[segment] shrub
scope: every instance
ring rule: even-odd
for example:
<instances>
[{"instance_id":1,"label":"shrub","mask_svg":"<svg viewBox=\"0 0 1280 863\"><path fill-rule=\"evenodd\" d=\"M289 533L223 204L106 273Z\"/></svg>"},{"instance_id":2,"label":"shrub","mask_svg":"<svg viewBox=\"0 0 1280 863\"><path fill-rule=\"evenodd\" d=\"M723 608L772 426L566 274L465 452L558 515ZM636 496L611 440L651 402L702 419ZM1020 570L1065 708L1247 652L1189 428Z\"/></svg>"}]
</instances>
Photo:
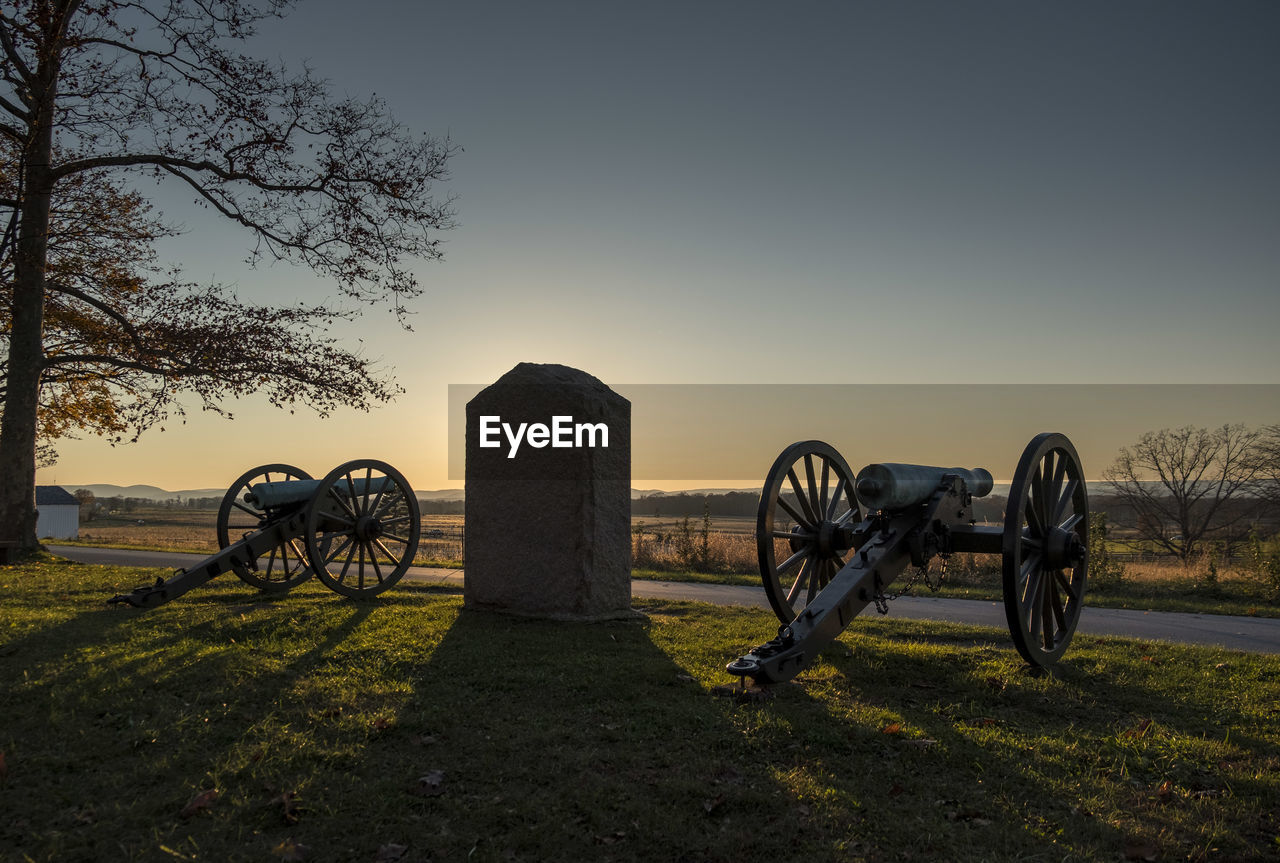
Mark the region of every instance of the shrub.
<instances>
[{"instance_id":1,"label":"shrub","mask_svg":"<svg viewBox=\"0 0 1280 863\"><path fill-rule=\"evenodd\" d=\"M1250 574L1270 590L1272 601L1280 600L1280 552L1276 548L1276 537L1268 541L1264 541L1256 528L1251 530L1248 538L1246 558Z\"/></svg>"},{"instance_id":2,"label":"shrub","mask_svg":"<svg viewBox=\"0 0 1280 863\"><path fill-rule=\"evenodd\" d=\"M1104 590L1117 587L1123 582L1125 575L1125 565L1112 558L1107 544L1108 526L1105 512L1094 512L1089 515L1089 576L1090 587L1095 590Z\"/></svg>"}]
</instances>

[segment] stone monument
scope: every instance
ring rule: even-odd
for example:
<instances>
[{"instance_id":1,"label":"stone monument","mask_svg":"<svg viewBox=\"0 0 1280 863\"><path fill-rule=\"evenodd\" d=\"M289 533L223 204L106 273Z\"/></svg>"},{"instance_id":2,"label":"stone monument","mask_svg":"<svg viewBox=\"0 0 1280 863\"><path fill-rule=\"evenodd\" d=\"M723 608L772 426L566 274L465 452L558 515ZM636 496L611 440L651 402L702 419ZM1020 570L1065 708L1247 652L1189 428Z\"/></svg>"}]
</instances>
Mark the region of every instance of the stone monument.
<instances>
[{"instance_id":1,"label":"stone monument","mask_svg":"<svg viewBox=\"0 0 1280 863\"><path fill-rule=\"evenodd\" d=\"M550 619L590 621L630 616L630 403L590 374L562 365L521 363L474 397L466 407L465 607Z\"/></svg>"}]
</instances>

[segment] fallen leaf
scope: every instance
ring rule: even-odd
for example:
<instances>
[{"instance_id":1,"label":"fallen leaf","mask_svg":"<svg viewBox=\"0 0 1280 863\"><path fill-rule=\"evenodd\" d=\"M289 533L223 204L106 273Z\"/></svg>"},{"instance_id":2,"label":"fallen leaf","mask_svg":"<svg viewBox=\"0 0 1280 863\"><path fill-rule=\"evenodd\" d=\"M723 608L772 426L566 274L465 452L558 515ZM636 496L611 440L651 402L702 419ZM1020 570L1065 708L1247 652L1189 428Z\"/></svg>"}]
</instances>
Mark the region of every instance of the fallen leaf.
<instances>
[{"instance_id":1,"label":"fallen leaf","mask_svg":"<svg viewBox=\"0 0 1280 863\"><path fill-rule=\"evenodd\" d=\"M388 843L380 846L375 857L375 863L393 863L402 859L408 851L408 846L392 843Z\"/></svg>"},{"instance_id":2,"label":"fallen leaf","mask_svg":"<svg viewBox=\"0 0 1280 863\"><path fill-rule=\"evenodd\" d=\"M905 789L902 785L895 783L890 788L887 793L890 798L894 798L904 793Z\"/></svg>"},{"instance_id":3,"label":"fallen leaf","mask_svg":"<svg viewBox=\"0 0 1280 863\"><path fill-rule=\"evenodd\" d=\"M936 740L929 738L919 738L917 739L911 739L903 741L903 744L909 746L924 749L936 744Z\"/></svg>"},{"instance_id":4,"label":"fallen leaf","mask_svg":"<svg viewBox=\"0 0 1280 863\"><path fill-rule=\"evenodd\" d=\"M311 849L290 837L283 840L271 849L273 854L290 863L297 863L304 860Z\"/></svg>"},{"instance_id":5,"label":"fallen leaf","mask_svg":"<svg viewBox=\"0 0 1280 863\"><path fill-rule=\"evenodd\" d=\"M1141 661L1150 663L1154 665L1159 665L1160 661L1152 656L1141 656Z\"/></svg>"},{"instance_id":6,"label":"fallen leaf","mask_svg":"<svg viewBox=\"0 0 1280 863\"><path fill-rule=\"evenodd\" d=\"M298 793L295 791L286 791L273 801L282 807L282 817L286 825L295 825L300 819L301 811L298 798Z\"/></svg>"},{"instance_id":7,"label":"fallen leaf","mask_svg":"<svg viewBox=\"0 0 1280 863\"><path fill-rule=\"evenodd\" d=\"M1147 863L1157 860L1158 850L1151 842L1139 839L1127 839L1124 845L1124 858L1129 861L1143 861Z\"/></svg>"},{"instance_id":8,"label":"fallen leaf","mask_svg":"<svg viewBox=\"0 0 1280 863\"><path fill-rule=\"evenodd\" d=\"M388 719L383 717L379 717L372 722L372 726L374 730L381 731L387 730L389 728L393 726L393 720Z\"/></svg>"},{"instance_id":9,"label":"fallen leaf","mask_svg":"<svg viewBox=\"0 0 1280 863\"><path fill-rule=\"evenodd\" d=\"M1169 780L1165 780L1158 788L1156 792L1156 797L1161 804L1166 804L1172 801L1173 795L1173 786Z\"/></svg>"},{"instance_id":10,"label":"fallen leaf","mask_svg":"<svg viewBox=\"0 0 1280 863\"><path fill-rule=\"evenodd\" d=\"M1142 721L1139 725L1124 732L1123 736L1133 738L1140 738L1145 736L1153 723L1153 719L1147 718Z\"/></svg>"},{"instance_id":11,"label":"fallen leaf","mask_svg":"<svg viewBox=\"0 0 1280 863\"><path fill-rule=\"evenodd\" d=\"M625 831L616 831L615 833L601 836L601 835L594 836L594 840L596 844L605 845L611 845L624 840L627 837Z\"/></svg>"},{"instance_id":12,"label":"fallen leaf","mask_svg":"<svg viewBox=\"0 0 1280 863\"><path fill-rule=\"evenodd\" d=\"M202 792L195 796L179 813L180 817L186 819L209 809L218 796L218 791L215 789L210 789Z\"/></svg>"},{"instance_id":13,"label":"fallen leaf","mask_svg":"<svg viewBox=\"0 0 1280 863\"><path fill-rule=\"evenodd\" d=\"M704 811L709 815L724 804L725 796L722 794L704 801L703 806Z\"/></svg>"},{"instance_id":14,"label":"fallen leaf","mask_svg":"<svg viewBox=\"0 0 1280 863\"><path fill-rule=\"evenodd\" d=\"M881 734L892 735L900 733L902 729L900 723L889 723L881 729Z\"/></svg>"},{"instance_id":15,"label":"fallen leaf","mask_svg":"<svg viewBox=\"0 0 1280 863\"><path fill-rule=\"evenodd\" d=\"M992 676L985 677L985 682L989 687L998 691L1003 691L1006 687L1006 682L1000 678Z\"/></svg>"},{"instance_id":16,"label":"fallen leaf","mask_svg":"<svg viewBox=\"0 0 1280 863\"><path fill-rule=\"evenodd\" d=\"M695 682L695 678L691 675L686 673L680 673L676 675L677 679L683 682Z\"/></svg>"},{"instance_id":17,"label":"fallen leaf","mask_svg":"<svg viewBox=\"0 0 1280 863\"><path fill-rule=\"evenodd\" d=\"M444 791L443 783L445 775L443 771L437 770L432 770L417 779L408 789L408 793L424 797L433 797L442 795Z\"/></svg>"}]
</instances>

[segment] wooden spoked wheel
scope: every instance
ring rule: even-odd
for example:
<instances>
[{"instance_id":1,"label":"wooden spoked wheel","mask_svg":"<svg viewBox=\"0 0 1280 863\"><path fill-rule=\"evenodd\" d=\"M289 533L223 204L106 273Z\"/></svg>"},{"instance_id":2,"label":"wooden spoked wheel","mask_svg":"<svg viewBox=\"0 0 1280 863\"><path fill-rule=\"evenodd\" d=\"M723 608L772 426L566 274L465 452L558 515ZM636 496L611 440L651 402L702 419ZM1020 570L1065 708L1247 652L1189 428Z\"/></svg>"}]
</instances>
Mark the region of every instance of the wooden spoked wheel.
<instances>
[{"instance_id":1,"label":"wooden spoked wheel","mask_svg":"<svg viewBox=\"0 0 1280 863\"><path fill-rule=\"evenodd\" d=\"M1042 433L1029 442L1019 462L1009 494L1003 536L1003 592L1006 615L1013 640L1020 654L1033 666L1050 666L1060 658L1073 636L1083 604L1088 568L1088 503L1086 486L1078 454L1064 434Z\"/></svg>"},{"instance_id":2,"label":"wooden spoked wheel","mask_svg":"<svg viewBox=\"0 0 1280 863\"><path fill-rule=\"evenodd\" d=\"M397 583L412 563L417 550L421 529L419 504L407 480L394 468L382 461L363 459L349 462L331 471L321 482L308 504L305 531L308 557L318 578L334 591L349 597L364 598L375 596Z\"/></svg>"},{"instance_id":3,"label":"wooden spoked wheel","mask_svg":"<svg viewBox=\"0 0 1280 863\"><path fill-rule=\"evenodd\" d=\"M852 549L851 530L861 519L854 491L854 475L841 455L831 445L818 441L802 441L787 447L778 457L767 475L758 510L756 535L762 582L771 605L782 624L790 623L844 565Z\"/></svg>"},{"instance_id":4,"label":"wooden spoked wheel","mask_svg":"<svg viewBox=\"0 0 1280 863\"><path fill-rule=\"evenodd\" d=\"M301 469L285 464L268 464L251 469L239 477L224 495L217 514L216 531L219 548L225 548L245 535L262 528L267 512L256 505L245 501L244 497L253 485L260 483L311 479L310 475ZM312 574L304 543L299 537L277 544L265 557L249 562L248 566L238 562L231 563L231 569L242 581L266 591L283 592L307 580Z\"/></svg>"}]
</instances>

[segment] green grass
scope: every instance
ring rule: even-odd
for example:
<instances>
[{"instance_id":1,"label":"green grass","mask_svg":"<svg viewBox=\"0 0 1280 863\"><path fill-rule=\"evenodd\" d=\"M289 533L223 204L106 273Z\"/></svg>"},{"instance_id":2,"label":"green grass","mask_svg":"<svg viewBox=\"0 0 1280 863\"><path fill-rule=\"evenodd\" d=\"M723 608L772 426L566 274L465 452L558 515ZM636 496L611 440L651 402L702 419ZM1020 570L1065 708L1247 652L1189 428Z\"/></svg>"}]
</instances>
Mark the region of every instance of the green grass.
<instances>
[{"instance_id":1,"label":"green grass","mask_svg":"<svg viewBox=\"0 0 1280 863\"><path fill-rule=\"evenodd\" d=\"M632 569L631 579L668 581L685 583L741 585L759 587L761 583L760 574L728 573L708 573L686 570Z\"/></svg>"},{"instance_id":2,"label":"green grass","mask_svg":"<svg viewBox=\"0 0 1280 863\"><path fill-rule=\"evenodd\" d=\"M1087 589L1086 604L1095 607L1140 609L1154 611L1270 617L1280 617L1280 607L1261 585L1243 578L1225 580L1216 585L1209 585L1176 567L1168 567L1167 575L1130 578L1117 585L1101 586L1091 583ZM938 591L932 592L921 581L910 591L913 595L1000 602L1004 599L999 572L985 572L974 575L950 574ZM759 586L761 582L759 574L721 573L640 569L631 571L634 579L697 583ZM890 592L901 588L907 579L905 573L890 587ZM931 576L937 577L936 563Z\"/></svg>"},{"instance_id":3,"label":"green grass","mask_svg":"<svg viewBox=\"0 0 1280 863\"><path fill-rule=\"evenodd\" d=\"M1202 570L1171 565L1130 564L1127 568L1138 573L1104 589L1092 579L1085 602L1096 607L1125 608L1158 611L1274 617L1280 617L1280 601L1262 582L1236 571L1225 573L1216 584L1205 583ZM922 584L917 585L914 594L986 601L1003 601L999 571L984 566L969 574L958 566L935 595ZM632 570L632 578L710 584L760 585L758 573L723 572L709 573L688 570L641 569ZM147 540L131 543L106 541L59 540L53 544L124 549L191 553L200 550L151 537ZM415 565L455 569L464 568L462 560L431 558L424 554L415 561ZM895 590L903 584L905 576L894 585ZM180 534L186 537L191 531Z\"/></svg>"},{"instance_id":4,"label":"green grass","mask_svg":"<svg viewBox=\"0 0 1280 863\"><path fill-rule=\"evenodd\" d=\"M310 582L282 598L261 597L234 579L222 579L149 613L102 605L105 597L149 580L157 571L75 565L47 558L0 571L0 752L0 858L8 860L272 860L306 849L305 860L946 860L1255 859L1280 854L1280 667L1274 657L1079 636L1055 676L1030 676L999 631L941 624L861 619L802 677L759 704L712 695L726 661L772 634L776 622L762 611L646 601L645 620L589 625L529 621L461 610L458 597L406 585L369 604L346 601Z\"/></svg>"},{"instance_id":5,"label":"green grass","mask_svg":"<svg viewBox=\"0 0 1280 863\"><path fill-rule=\"evenodd\" d=\"M213 554L211 549L196 549L169 544L140 542L132 543L74 539L44 539L45 545L91 548L100 548L122 550L151 551L170 553L191 554ZM462 560L454 558L436 558L420 555L415 558L413 565L440 568L461 570L464 564Z\"/></svg>"}]
</instances>

